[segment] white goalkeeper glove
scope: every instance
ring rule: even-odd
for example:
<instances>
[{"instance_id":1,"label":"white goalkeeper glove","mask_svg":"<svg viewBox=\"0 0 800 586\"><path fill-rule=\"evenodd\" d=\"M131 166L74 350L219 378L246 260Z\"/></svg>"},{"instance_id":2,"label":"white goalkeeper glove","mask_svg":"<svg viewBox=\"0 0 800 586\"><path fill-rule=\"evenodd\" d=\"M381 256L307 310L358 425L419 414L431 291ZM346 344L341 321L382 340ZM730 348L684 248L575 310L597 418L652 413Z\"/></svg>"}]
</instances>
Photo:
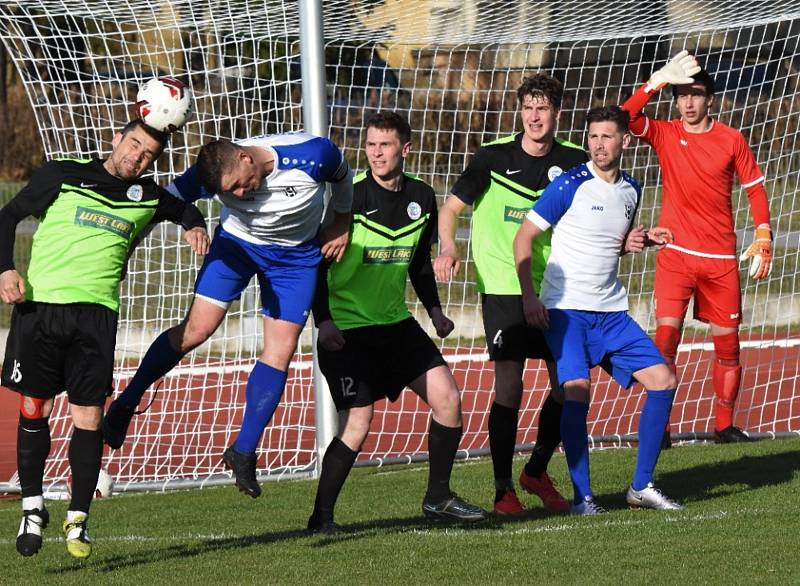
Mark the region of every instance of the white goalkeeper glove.
<instances>
[{"instance_id":1,"label":"white goalkeeper glove","mask_svg":"<svg viewBox=\"0 0 800 586\"><path fill-rule=\"evenodd\" d=\"M760 224L755 231L754 241L751 244L741 255L739 261L750 259L749 275L756 281L769 276L772 266L772 234L769 224Z\"/></svg>"},{"instance_id":2,"label":"white goalkeeper glove","mask_svg":"<svg viewBox=\"0 0 800 586\"><path fill-rule=\"evenodd\" d=\"M694 56L690 55L687 50L683 50L672 58L666 65L653 73L645 88L646 92L651 93L659 90L667 84L676 85L692 83L694 81L692 76L699 72L701 69Z\"/></svg>"}]
</instances>

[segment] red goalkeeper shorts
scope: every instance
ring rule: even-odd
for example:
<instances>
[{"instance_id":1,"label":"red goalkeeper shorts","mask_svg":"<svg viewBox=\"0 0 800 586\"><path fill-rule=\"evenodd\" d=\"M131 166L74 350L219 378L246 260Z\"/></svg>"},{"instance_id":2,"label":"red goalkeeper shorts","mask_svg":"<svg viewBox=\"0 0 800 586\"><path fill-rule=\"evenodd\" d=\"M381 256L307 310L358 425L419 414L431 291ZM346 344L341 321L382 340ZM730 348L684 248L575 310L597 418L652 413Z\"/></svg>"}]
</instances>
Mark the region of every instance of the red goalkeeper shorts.
<instances>
[{"instance_id":1,"label":"red goalkeeper shorts","mask_svg":"<svg viewBox=\"0 0 800 586\"><path fill-rule=\"evenodd\" d=\"M738 327L741 321L741 297L738 264L735 258L712 258L697 256L667 248L657 252L654 289L655 311L656 319L670 317L684 318L690 299L694 298L694 318L701 321L725 327Z\"/></svg>"}]
</instances>

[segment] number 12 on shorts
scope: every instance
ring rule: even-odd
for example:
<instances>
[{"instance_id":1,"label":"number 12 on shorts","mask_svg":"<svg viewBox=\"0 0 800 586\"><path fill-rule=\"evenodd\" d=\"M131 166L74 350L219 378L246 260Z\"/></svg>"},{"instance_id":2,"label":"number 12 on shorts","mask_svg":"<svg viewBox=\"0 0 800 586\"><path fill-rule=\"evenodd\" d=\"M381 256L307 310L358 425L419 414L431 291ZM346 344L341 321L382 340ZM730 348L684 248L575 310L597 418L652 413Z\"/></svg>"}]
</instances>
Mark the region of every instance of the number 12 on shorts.
<instances>
[{"instance_id":1,"label":"number 12 on shorts","mask_svg":"<svg viewBox=\"0 0 800 586\"><path fill-rule=\"evenodd\" d=\"M353 377L340 377L341 390L343 397L354 397L356 394L355 390L353 389L354 381Z\"/></svg>"}]
</instances>

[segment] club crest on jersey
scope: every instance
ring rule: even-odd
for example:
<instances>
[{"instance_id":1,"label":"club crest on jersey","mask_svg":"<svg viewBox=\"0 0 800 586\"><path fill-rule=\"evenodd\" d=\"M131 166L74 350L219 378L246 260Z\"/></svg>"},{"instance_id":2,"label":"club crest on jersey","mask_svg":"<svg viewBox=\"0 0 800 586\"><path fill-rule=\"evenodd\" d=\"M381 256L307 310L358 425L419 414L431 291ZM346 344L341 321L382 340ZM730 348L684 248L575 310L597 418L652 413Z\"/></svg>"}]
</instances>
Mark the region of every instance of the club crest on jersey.
<instances>
[{"instance_id":1,"label":"club crest on jersey","mask_svg":"<svg viewBox=\"0 0 800 586\"><path fill-rule=\"evenodd\" d=\"M416 202L412 202L408 204L407 213L410 219L415 220L419 219L422 214L421 206Z\"/></svg>"},{"instance_id":2,"label":"club crest on jersey","mask_svg":"<svg viewBox=\"0 0 800 586\"><path fill-rule=\"evenodd\" d=\"M143 190L142 186L138 184L134 184L129 187L126 194L127 198L132 201L137 202L141 202L143 195Z\"/></svg>"},{"instance_id":3,"label":"club crest on jersey","mask_svg":"<svg viewBox=\"0 0 800 586\"><path fill-rule=\"evenodd\" d=\"M548 169L548 170L547 174L548 178L551 182L556 178L563 173L563 169L558 166L553 166Z\"/></svg>"}]
</instances>

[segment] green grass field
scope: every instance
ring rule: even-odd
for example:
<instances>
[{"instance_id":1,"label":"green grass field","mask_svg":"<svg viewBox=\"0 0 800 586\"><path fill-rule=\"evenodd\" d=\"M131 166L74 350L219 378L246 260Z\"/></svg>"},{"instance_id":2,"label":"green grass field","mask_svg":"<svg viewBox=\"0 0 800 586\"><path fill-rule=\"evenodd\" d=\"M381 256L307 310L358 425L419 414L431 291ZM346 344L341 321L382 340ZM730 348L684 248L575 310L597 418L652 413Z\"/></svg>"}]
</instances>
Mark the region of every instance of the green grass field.
<instances>
[{"instance_id":1,"label":"green grass field","mask_svg":"<svg viewBox=\"0 0 800 586\"><path fill-rule=\"evenodd\" d=\"M656 480L666 493L687 505L683 512L628 511L622 493L631 476L636 450L621 449L592 452L593 488L610 513L596 518L545 515L534 496L520 495L531 510L525 519L494 519L475 525L429 524L419 512L426 479L426 466L401 466L355 470L340 496L337 519L346 532L332 536L307 536L303 530L313 502L316 481L285 481L265 484L263 497L252 501L230 486L159 494L119 495L94 503L90 528L96 548L92 557L82 563L70 559L59 536L66 502L49 503L52 518L42 553L32 558L21 558L13 547L20 510L18 501L1 501L0 582L7 584L353 584L659 584L783 584L800 582L800 440L767 440L749 445L697 445L676 447L662 455ZM456 464L453 489L486 507L491 505L491 469L488 459ZM568 483L563 455L555 455L550 471L562 487Z\"/></svg>"}]
</instances>

